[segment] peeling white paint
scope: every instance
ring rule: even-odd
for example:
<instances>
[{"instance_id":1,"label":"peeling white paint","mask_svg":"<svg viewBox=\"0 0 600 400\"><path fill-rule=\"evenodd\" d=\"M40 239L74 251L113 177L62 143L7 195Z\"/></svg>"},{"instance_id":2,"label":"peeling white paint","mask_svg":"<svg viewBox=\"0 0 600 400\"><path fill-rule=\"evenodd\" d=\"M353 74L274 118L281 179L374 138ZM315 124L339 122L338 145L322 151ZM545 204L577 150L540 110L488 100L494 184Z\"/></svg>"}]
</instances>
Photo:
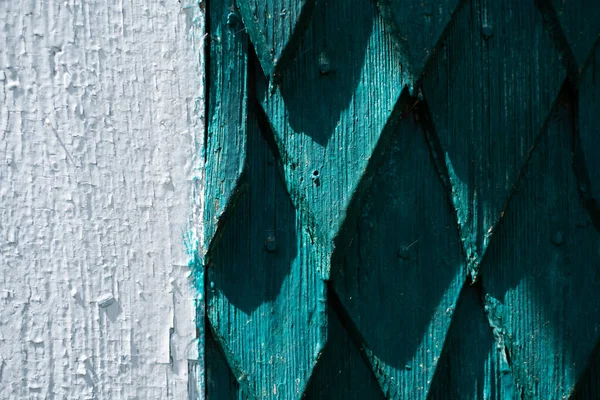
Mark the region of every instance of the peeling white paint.
<instances>
[{"instance_id":1,"label":"peeling white paint","mask_svg":"<svg viewBox=\"0 0 600 400\"><path fill-rule=\"evenodd\" d=\"M192 182L197 170L193 156L202 137L202 123L199 113L202 104L201 43L203 28L199 3L187 6L177 0L47 0L41 1L0 1L0 295L0 399L70 398L87 399L188 399L188 392L200 393L197 370L189 383L188 368L198 364L194 303L183 237L190 227Z\"/></svg>"}]
</instances>

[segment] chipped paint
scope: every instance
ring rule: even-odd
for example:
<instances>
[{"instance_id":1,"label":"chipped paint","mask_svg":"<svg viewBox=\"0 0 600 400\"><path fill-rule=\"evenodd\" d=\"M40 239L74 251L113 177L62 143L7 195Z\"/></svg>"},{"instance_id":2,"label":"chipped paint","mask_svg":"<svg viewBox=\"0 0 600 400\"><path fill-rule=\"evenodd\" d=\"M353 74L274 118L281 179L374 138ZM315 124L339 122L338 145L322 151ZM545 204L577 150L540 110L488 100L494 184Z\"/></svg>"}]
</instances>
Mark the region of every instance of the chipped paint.
<instances>
[{"instance_id":1,"label":"chipped paint","mask_svg":"<svg viewBox=\"0 0 600 400\"><path fill-rule=\"evenodd\" d=\"M194 298L199 298L190 285L189 259L181 234L189 230L193 197L201 197L201 173L193 156L202 142L202 71L203 13L197 2L153 2L138 0L52 0L41 2L4 2L0 8L0 129L0 352L0 399L72 398L89 399L173 399L200 398L202 382L196 337Z\"/></svg>"}]
</instances>

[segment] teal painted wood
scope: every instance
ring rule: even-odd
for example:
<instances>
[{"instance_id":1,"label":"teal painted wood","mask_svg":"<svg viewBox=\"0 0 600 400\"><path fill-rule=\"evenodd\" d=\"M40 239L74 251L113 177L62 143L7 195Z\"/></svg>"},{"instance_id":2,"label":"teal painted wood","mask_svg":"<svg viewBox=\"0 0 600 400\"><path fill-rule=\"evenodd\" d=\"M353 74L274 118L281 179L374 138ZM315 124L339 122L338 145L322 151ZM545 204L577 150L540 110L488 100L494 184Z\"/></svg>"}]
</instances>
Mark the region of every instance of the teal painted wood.
<instances>
[{"instance_id":1,"label":"teal painted wood","mask_svg":"<svg viewBox=\"0 0 600 400\"><path fill-rule=\"evenodd\" d=\"M319 269L325 278L329 276L331 260L336 247L341 254L347 248L357 208L367 188L374 166L379 160L389 138L395 132L393 128L409 101L407 97L399 98L404 86L402 62L393 49L393 43L374 5L370 1L350 2L343 0L325 0L317 4L313 17L299 48L299 55L274 91L263 93L262 103L282 158L285 181L296 208L305 210L306 217L303 222L319 252Z\"/></svg>"},{"instance_id":2,"label":"teal painted wood","mask_svg":"<svg viewBox=\"0 0 600 400\"><path fill-rule=\"evenodd\" d=\"M596 152L597 60L589 56L580 75L565 23L575 26L576 17L562 15L553 0L492 2L483 0L421 2L316 0L313 12L271 23L266 16L285 3L271 0L246 2L240 15L232 2L209 2L210 50L207 146L206 259L207 397L212 399L279 398L525 399L598 398L600 313ZM287 55L274 79L263 61L268 39ZM263 43L252 30L257 28L270 33ZM584 23L582 44L592 35ZM246 52L244 29L252 39ZM244 24L250 14L257 25ZM398 47L404 31L409 39Z\"/></svg>"},{"instance_id":3,"label":"teal painted wood","mask_svg":"<svg viewBox=\"0 0 600 400\"><path fill-rule=\"evenodd\" d=\"M338 398L348 400L359 400L368 399L373 400L384 399L383 395L372 372L366 364L359 350L340 321L333 309L328 310L328 325L330 338L320 358L318 367L314 371L303 398L313 400L326 400ZM207 400L247 400L248 398L243 392L228 366L220 347L208 331L206 337L206 350L205 354L206 362L209 366L207 373Z\"/></svg>"},{"instance_id":4,"label":"teal painted wood","mask_svg":"<svg viewBox=\"0 0 600 400\"><path fill-rule=\"evenodd\" d=\"M591 357L586 370L580 379L576 387L575 392L571 398L573 400L580 400L593 399L598 397L598 393L600 393L600 345L598 345L593 356Z\"/></svg>"},{"instance_id":5,"label":"teal painted wood","mask_svg":"<svg viewBox=\"0 0 600 400\"><path fill-rule=\"evenodd\" d=\"M458 399L470 400L487 399L515 399L515 385L510 368L502 356L501 352L497 347L485 313L481 295L481 284L464 286L457 306L444 348L437 367L428 399L435 400Z\"/></svg>"},{"instance_id":6,"label":"teal painted wood","mask_svg":"<svg viewBox=\"0 0 600 400\"><path fill-rule=\"evenodd\" d=\"M287 64L288 65L293 57L301 37L312 15L315 0L238 0L238 5L245 28L251 39L265 74L279 80Z\"/></svg>"},{"instance_id":7,"label":"teal painted wood","mask_svg":"<svg viewBox=\"0 0 600 400\"><path fill-rule=\"evenodd\" d=\"M204 354L205 362L208 366L206 373L206 391L205 396L206 400L247 400L248 398L242 391L237 381L233 375L225 357L219 345L214 339L210 329L206 331L205 340L205 350Z\"/></svg>"},{"instance_id":8,"label":"teal painted wood","mask_svg":"<svg viewBox=\"0 0 600 400\"><path fill-rule=\"evenodd\" d=\"M423 79L423 92L431 110L436 135L440 145L438 157L447 171L454 204L457 212L463 243L473 277L477 275L479 262L489 243L490 235L501 216L518 176L558 94L566 73L555 45L544 27L542 16L533 3L516 0L497 2L474 0L468 2L458 11L441 48L435 55Z\"/></svg>"},{"instance_id":9,"label":"teal painted wood","mask_svg":"<svg viewBox=\"0 0 600 400\"><path fill-rule=\"evenodd\" d=\"M550 119L546 131L535 148L517 190L493 239L482 265L482 279L489 319L497 343L503 347L522 399L565 399L572 393L600 338L600 255L598 248L600 237L582 206L572 165L572 131L574 114L568 97L562 97Z\"/></svg>"},{"instance_id":10,"label":"teal painted wood","mask_svg":"<svg viewBox=\"0 0 600 400\"><path fill-rule=\"evenodd\" d=\"M247 190L241 194L220 239L213 249L208 269L207 302L207 313L216 341L220 345L234 375L249 398L272 398L295 399L302 395L318 357L326 341L326 287L317 270L314 251L308 235L302 227L302 211L294 208L278 171L279 162L260 132L255 113L250 111L248 117L248 157L251 161L247 173Z\"/></svg>"},{"instance_id":11,"label":"teal painted wood","mask_svg":"<svg viewBox=\"0 0 600 400\"><path fill-rule=\"evenodd\" d=\"M241 181L246 162L246 124L248 104L247 83L247 36L243 31L241 22L230 16L235 8L235 0L211 0L208 8L209 62L207 77L208 92L207 113L207 130L204 147L206 186L204 214L204 236L203 251L208 253L236 197L243 188Z\"/></svg>"},{"instance_id":12,"label":"teal painted wood","mask_svg":"<svg viewBox=\"0 0 600 400\"><path fill-rule=\"evenodd\" d=\"M403 62L403 66L410 71L411 83L416 84L427 62L436 51L436 47L444 31L462 0L378 0L377 2L385 18L391 21L393 35L399 47Z\"/></svg>"},{"instance_id":13,"label":"teal painted wood","mask_svg":"<svg viewBox=\"0 0 600 400\"><path fill-rule=\"evenodd\" d=\"M361 400L365 399L374 400L383 400L384 397L372 372L365 362L358 343L353 341L348 331L338 317L337 312L332 308L328 309L328 340L303 398L313 400L328 400L332 399Z\"/></svg>"},{"instance_id":14,"label":"teal painted wood","mask_svg":"<svg viewBox=\"0 0 600 400\"><path fill-rule=\"evenodd\" d=\"M419 113L406 116L395 130L382 162L377 169L357 222L350 249L342 264L332 274L333 286L359 333L370 364L387 398L426 398L465 277L465 270L454 212L430 157L425 134L417 119L422 119Z\"/></svg>"},{"instance_id":15,"label":"teal painted wood","mask_svg":"<svg viewBox=\"0 0 600 400\"><path fill-rule=\"evenodd\" d=\"M600 49L596 48L592 53L589 64L581 75L579 85L578 120L578 139L576 157L576 164L579 177L579 187L587 209L596 226L600 231L600 159L599 155L600 141Z\"/></svg>"},{"instance_id":16,"label":"teal painted wood","mask_svg":"<svg viewBox=\"0 0 600 400\"><path fill-rule=\"evenodd\" d=\"M579 0L550 0L559 21L561 29L565 37L570 50L580 71L584 66L597 42L600 37L600 3L595 1ZM547 0L537 0L541 3L551 3Z\"/></svg>"}]
</instances>

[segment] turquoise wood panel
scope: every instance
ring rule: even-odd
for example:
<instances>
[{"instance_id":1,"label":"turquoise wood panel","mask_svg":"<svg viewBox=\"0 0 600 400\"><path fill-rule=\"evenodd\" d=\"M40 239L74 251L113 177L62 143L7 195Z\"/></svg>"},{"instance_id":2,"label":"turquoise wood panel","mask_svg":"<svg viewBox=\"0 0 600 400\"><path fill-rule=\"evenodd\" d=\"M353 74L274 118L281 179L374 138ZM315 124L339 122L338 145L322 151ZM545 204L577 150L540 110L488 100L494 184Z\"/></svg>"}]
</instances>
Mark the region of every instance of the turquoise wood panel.
<instances>
[{"instance_id":1,"label":"turquoise wood panel","mask_svg":"<svg viewBox=\"0 0 600 400\"><path fill-rule=\"evenodd\" d=\"M207 99L207 126L204 147L206 186L204 214L204 239L203 248L205 256L210 250L211 245L217 236L237 195L243 190L243 174L246 163L246 124L248 104L247 81L247 58L248 44L247 37L240 22L231 20L231 8L235 9L234 0L211 0L207 11L209 20L207 33L211 39L208 59L207 80L209 87Z\"/></svg>"},{"instance_id":2,"label":"turquoise wood panel","mask_svg":"<svg viewBox=\"0 0 600 400\"><path fill-rule=\"evenodd\" d=\"M365 361L364 354L361 350L360 343L356 341L357 336L352 334L348 330L350 321L341 322L337 312L332 307L328 311L328 342L313 373L310 383L305 394L305 399L320 400L327 400L337 398L351 400L360 400L364 399L383 400L384 397L372 372Z\"/></svg>"},{"instance_id":3,"label":"turquoise wood panel","mask_svg":"<svg viewBox=\"0 0 600 400\"><path fill-rule=\"evenodd\" d=\"M228 365L227 361L219 345L214 339L210 329L206 331L205 340L204 356L205 362L208 366L206 376L206 391L205 395L206 399L226 399L247 400L248 398L242 390L239 384Z\"/></svg>"},{"instance_id":4,"label":"turquoise wood panel","mask_svg":"<svg viewBox=\"0 0 600 400\"><path fill-rule=\"evenodd\" d=\"M597 47L592 53L589 64L582 73L580 77L578 96L578 124L577 128L578 132L576 145L576 170L578 174L580 195L584 198L586 208L595 224L596 228L600 230L600 104L600 51Z\"/></svg>"},{"instance_id":5,"label":"turquoise wood panel","mask_svg":"<svg viewBox=\"0 0 600 400\"><path fill-rule=\"evenodd\" d=\"M585 65L590 55L600 36L600 3L595 1L579 0L537 0L542 9L545 8L546 4L551 3L559 23L554 28L561 31L565 38L567 43L568 49L564 49L567 53L572 52L571 57L574 57L579 72Z\"/></svg>"},{"instance_id":6,"label":"turquoise wood panel","mask_svg":"<svg viewBox=\"0 0 600 400\"><path fill-rule=\"evenodd\" d=\"M510 367L502 356L503 349L497 346L483 306L481 283L464 286L457 305L454 317L448 333L448 337L437 367L428 399L434 400L455 399L473 400L484 399L510 399L515 398L515 384Z\"/></svg>"},{"instance_id":7,"label":"turquoise wood panel","mask_svg":"<svg viewBox=\"0 0 600 400\"><path fill-rule=\"evenodd\" d=\"M423 79L423 93L430 107L437 140L440 145L438 157L447 171L453 203L456 209L462 240L472 276L477 277L481 256L485 253L494 229L501 216L521 170L526 162L561 87L566 74L557 49L544 25L542 16L533 3L519 0L495 1L473 0L465 3L456 15L441 48L435 55Z\"/></svg>"},{"instance_id":8,"label":"turquoise wood panel","mask_svg":"<svg viewBox=\"0 0 600 400\"><path fill-rule=\"evenodd\" d=\"M248 141L248 158L252 161L247 170L247 190L241 194L220 239L213 249L207 272L206 298L208 319L213 330L215 341L220 345L234 375L247 395L252 398L276 397L290 399L299 398L304 391L314 366L326 340L326 287L317 270L314 251L308 234L302 227L302 212L293 207L278 170L279 162L259 130L255 112L250 110L247 123Z\"/></svg>"},{"instance_id":9,"label":"turquoise wood panel","mask_svg":"<svg viewBox=\"0 0 600 400\"><path fill-rule=\"evenodd\" d=\"M597 346L593 355L589 361L585 372L584 372L577 385L574 393L571 397L572 400L577 400L592 399L598 396L600 392L600 346Z\"/></svg>"},{"instance_id":10,"label":"turquoise wood panel","mask_svg":"<svg viewBox=\"0 0 600 400\"><path fill-rule=\"evenodd\" d=\"M488 318L498 344L504 347L503 353L510 364L521 398L566 398L571 395L587 364L600 337L600 235L584 210L577 188L577 182L572 166L572 136L568 134L573 125L573 110L565 92L560 98L548 122L546 130L534 149L517 190L494 237L482 266L482 282L485 294L484 303L488 310Z\"/></svg>"},{"instance_id":11,"label":"turquoise wood panel","mask_svg":"<svg viewBox=\"0 0 600 400\"><path fill-rule=\"evenodd\" d=\"M267 2L259 0L238 0L239 10L247 32L254 45L260 63L265 74L279 80L286 66L292 60L301 37L312 15L315 0L280 0Z\"/></svg>"},{"instance_id":12,"label":"turquoise wood panel","mask_svg":"<svg viewBox=\"0 0 600 400\"><path fill-rule=\"evenodd\" d=\"M461 3L460 0L381 0L377 2L384 17L391 21L392 32L398 46L403 62L403 67L408 68L413 84L418 81L425 66L429 60L437 50L439 40Z\"/></svg>"},{"instance_id":13,"label":"turquoise wood panel","mask_svg":"<svg viewBox=\"0 0 600 400\"><path fill-rule=\"evenodd\" d=\"M597 28L591 2L543 0L528 1L450 0L429 1L363 0L210 0L207 4L207 66L206 196L204 203L203 273L196 274L205 304L198 307L199 329L205 329L206 398L215 399L513 399L600 399L598 383L600 336L600 213L598 209L598 70Z\"/></svg>"},{"instance_id":14,"label":"turquoise wood panel","mask_svg":"<svg viewBox=\"0 0 600 400\"><path fill-rule=\"evenodd\" d=\"M465 276L464 262L452 207L430 157L426 136L421 124L424 118L419 110L406 116L395 131L382 162L378 167L356 223L350 249L342 264L338 265L332 276L333 286L359 333L370 364L387 398L423 398L427 396Z\"/></svg>"},{"instance_id":15,"label":"turquoise wood panel","mask_svg":"<svg viewBox=\"0 0 600 400\"><path fill-rule=\"evenodd\" d=\"M303 222L319 252L319 269L324 278L328 277L335 248L342 254L347 247L356 213L353 209L358 207L372 177L374 166L378 161L401 114L410 104L407 96L400 98L404 86L402 62L393 49L393 44L382 19L377 13L375 5L368 1L327 0L317 4L311 22L298 49L299 54L294 63L286 72L280 85L263 93L261 101L281 155L285 180L295 207L306 211L306 218Z\"/></svg>"}]
</instances>

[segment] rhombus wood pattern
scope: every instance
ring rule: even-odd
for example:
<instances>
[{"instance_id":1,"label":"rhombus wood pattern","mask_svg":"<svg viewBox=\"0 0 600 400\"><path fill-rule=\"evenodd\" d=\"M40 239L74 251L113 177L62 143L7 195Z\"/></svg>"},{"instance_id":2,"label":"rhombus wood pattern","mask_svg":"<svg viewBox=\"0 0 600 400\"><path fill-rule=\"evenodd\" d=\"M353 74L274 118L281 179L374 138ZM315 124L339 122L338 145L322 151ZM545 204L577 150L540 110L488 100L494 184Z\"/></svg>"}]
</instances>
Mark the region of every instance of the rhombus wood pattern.
<instances>
[{"instance_id":1,"label":"rhombus wood pattern","mask_svg":"<svg viewBox=\"0 0 600 400\"><path fill-rule=\"evenodd\" d=\"M201 307L208 399L600 399L600 101L600 3L583 0L210 0L207 4L207 128L205 144L206 184L203 255L205 307Z\"/></svg>"}]
</instances>

